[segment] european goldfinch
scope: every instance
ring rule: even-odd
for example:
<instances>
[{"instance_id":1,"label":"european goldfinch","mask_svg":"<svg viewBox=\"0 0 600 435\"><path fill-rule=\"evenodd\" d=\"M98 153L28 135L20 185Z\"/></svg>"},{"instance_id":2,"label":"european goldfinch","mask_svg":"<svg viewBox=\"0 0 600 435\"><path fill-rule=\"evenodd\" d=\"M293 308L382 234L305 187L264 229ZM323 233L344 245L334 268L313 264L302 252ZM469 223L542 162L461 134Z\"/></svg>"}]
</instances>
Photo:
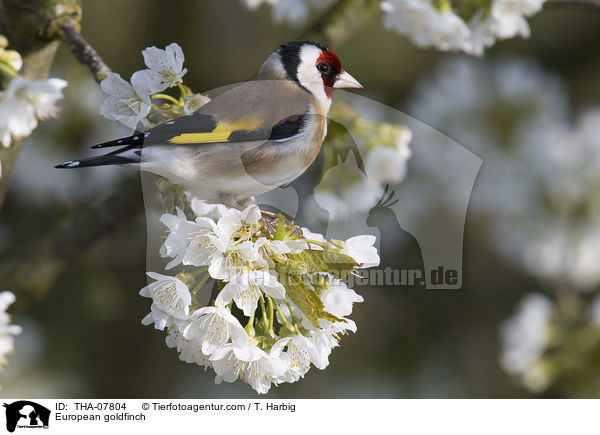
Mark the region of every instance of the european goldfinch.
<instances>
[{"instance_id":1,"label":"european goldfinch","mask_svg":"<svg viewBox=\"0 0 600 435\"><path fill-rule=\"evenodd\" d=\"M157 174L183 186L197 197L211 203L219 202L231 207L247 205L256 196L292 181L304 172L317 157L327 130L327 117L333 94L333 88L363 88L356 79L343 70L336 54L318 43L310 41L299 41L281 45L264 63L255 79L235 87L219 95L192 114L169 121L143 132L97 145L92 148L123 146L109 154L63 163L56 168L74 168L114 164L138 166L142 170Z\"/></svg>"}]
</instances>

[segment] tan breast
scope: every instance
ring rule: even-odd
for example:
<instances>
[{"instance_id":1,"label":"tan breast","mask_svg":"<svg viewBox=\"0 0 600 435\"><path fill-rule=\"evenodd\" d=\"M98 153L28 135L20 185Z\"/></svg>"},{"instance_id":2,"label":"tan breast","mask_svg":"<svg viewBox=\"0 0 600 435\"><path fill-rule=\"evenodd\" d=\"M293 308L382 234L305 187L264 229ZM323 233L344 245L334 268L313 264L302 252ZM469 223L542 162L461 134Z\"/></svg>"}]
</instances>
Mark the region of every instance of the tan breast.
<instances>
[{"instance_id":1,"label":"tan breast","mask_svg":"<svg viewBox=\"0 0 600 435\"><path fill-rule=\"evenodd\" d=\"M265 184L278 185L287 183L298 177L314 162L320 151L326 129L327 120L324 111L318 109L318 105L311 104L309 110L310 116L304 133L288 141L269 141L243 153L242 162L247 173L257 180Z\"/></svg>"}]
</instances>

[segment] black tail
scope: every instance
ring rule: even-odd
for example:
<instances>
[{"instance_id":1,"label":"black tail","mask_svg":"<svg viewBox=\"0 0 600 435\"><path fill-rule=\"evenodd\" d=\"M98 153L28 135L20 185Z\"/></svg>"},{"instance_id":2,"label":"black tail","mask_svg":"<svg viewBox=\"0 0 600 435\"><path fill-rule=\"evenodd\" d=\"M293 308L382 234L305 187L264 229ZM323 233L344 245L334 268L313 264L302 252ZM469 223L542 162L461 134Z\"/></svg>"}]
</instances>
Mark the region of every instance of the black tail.
<instances>
[{"instance_id":1,"label":"black tail","mask_svg":"<svg viewBox=\"0 0 600 435\"><path fill-rule=\"evenodd\" d=\"M100 148L119 146L132 145L142 145L144 138L144 134L138 131L136 134L128 137L120 138L115 140L109 141L92 146L93 149Z\"/></svg>"},{"instance_id":2,"label":"black tail","mask_svg":"<svg viewBox=\"0 0 600 435\"><path fill-rule=\"evenodd\" d=\"M135 135L107 142L92 146L92 148L100 148L116 146L123 146L123 147L110 153L104 155L86 158L85 159L69 161L55 166L55 168L75 168L96 166L139 163L141 158L141 153L144 137L144 133L138 133Z\"/></svg>"}]
</instances>

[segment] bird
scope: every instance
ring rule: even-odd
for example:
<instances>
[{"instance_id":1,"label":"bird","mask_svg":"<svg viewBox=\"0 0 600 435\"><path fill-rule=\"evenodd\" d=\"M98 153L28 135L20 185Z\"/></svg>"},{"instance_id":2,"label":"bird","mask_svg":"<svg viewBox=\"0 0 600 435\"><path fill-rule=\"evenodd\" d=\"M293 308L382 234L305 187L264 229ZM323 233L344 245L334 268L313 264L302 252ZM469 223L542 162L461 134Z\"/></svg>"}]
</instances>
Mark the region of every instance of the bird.
<instances>
[{"instance_id":1,"label":"bird","mask_svg":"<svg viewBox=\"0 0 600 435\"><path fill-rule=\"evenodd\" d=\"M209 203L220 203L230 207L244 207L254 203L254 197L291 182L303 173L314 161L319 153L327 131L327 118L335 88L364 88L357 80L344 70L338 57L334 52L317 42L306 40L281 44L263 63L254 79L237 85L215 97L191 114L168 121L142 132L92 146L96 148L120 147L108 154L71 161L54 166L58 168L78 168L106 165L136 166L140 169L166 178L173 183L181 185L194 196Z\"/></svg>"}]
</instances>

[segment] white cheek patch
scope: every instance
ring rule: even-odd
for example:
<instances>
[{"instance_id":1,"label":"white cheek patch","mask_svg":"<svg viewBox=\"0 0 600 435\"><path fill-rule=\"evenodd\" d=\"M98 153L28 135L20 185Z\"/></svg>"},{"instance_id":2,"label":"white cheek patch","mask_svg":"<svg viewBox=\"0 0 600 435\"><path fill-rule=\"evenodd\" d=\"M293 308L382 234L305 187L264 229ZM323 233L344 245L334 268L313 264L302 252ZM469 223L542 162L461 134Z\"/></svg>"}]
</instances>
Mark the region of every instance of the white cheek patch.
<instances>
[{"instance_id":1,"label":"white cheek patch","mask_svg":"<svg viewBox=\"0 0 600 435\"><path fill-rule=\"evenodd\" d=\"M322 78L316 67L317 60L321 54L321 49L312 45L304 45L300 52L300 61L297 76L300 84L310 91L327 110L330 107L331 101L326 95Z\"/></svg>"}]
</instances>

